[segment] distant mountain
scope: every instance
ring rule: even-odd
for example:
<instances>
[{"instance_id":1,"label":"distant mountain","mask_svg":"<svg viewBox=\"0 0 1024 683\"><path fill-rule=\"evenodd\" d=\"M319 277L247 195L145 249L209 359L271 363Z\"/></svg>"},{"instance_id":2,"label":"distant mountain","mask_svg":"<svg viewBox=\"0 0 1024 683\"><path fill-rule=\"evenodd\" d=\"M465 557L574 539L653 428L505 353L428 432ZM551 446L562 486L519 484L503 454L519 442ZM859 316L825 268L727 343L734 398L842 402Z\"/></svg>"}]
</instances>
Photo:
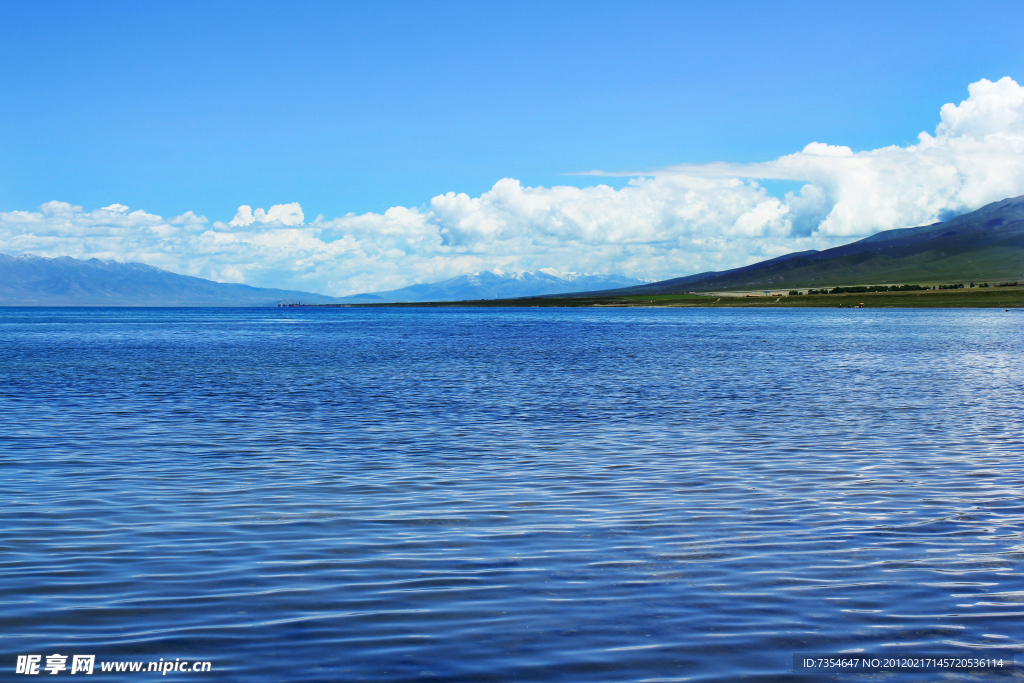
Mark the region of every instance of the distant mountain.
<instances>
[{"instance_id":1,"label":"distant mountain","mask_svg":"<svg viewBox=\"0 0 1024 683\"><path fill-rule=\"evenodd\" d=\"M542 269L532 272L506 273L498 271L487 271L462 275L436 283L415 285L395 290L363 294L342 298L338 302L363 303L452 301L511 298L627 287L642 284L643 280L616 275L565 273L552 269Z\"/></svg>"},{"instance_id":2,"label":"distant mountain","mask_svg":"<svg viewBox=\"0 0 1024 683\"><path fill-rule=\"evenodd\" d=\"M121 263L96 259L80 260L69 257L47 258L30 255L15 257L0 253L0 306L273 306L280 302L331 303L335 298L305 292L252 287L241 284L219 283L200 278L177 274L141 263Z\"/></svg>"},{"instance_id":3,"label":"distant mountain","mask_svg":"<svg viewBox=\"0 0 1024 683\"><path fill-rule=\"evenodd\" d=\"M884 231L853 243L822 251L807 251L790 254L744 267L720 272L709 272L601 293L605 295L672 293L734 289L770 289L862 284L945 283L1024 280L1024 196L999 201L947 221L925 226Z\"/></svg>"},{"instance_id":4,"label":"distant mountain","mask_svg":"<svg viewBox=\"0 0 1024 683\"><path fill-rule=\"evenodd\" d=\"M1024 280L1024 196L996 202L951 220L926 226L885 231L853 243L822 251L805 251L722 272L709 272L652 283L622 276L564 273L551 269L508 274L493 270L464 275L440 282L340 298L298 291L260 288L181 275L140 263L124 263L31 256L13 257L0 253L0 305L81 306L269 306L282 302L325 303L368 303L450 301L511 298L576 293L598 293L605 295L669 293L734 289L772 289L864 284L943 283Z\"/></svg>"}]
</instances>

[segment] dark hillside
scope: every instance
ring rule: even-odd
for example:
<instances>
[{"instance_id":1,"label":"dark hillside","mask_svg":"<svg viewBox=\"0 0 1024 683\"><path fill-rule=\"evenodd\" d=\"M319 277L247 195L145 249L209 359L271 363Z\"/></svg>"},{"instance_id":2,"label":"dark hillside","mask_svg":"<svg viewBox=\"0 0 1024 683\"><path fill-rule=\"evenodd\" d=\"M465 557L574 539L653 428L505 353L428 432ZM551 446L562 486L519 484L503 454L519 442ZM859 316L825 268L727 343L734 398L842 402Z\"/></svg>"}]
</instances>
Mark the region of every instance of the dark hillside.
<instances>
[{"instance_id":1,"label":"dark hillside","mask_svg":"<svg viewBox=\"0 0 1024 683\"><path fill-rule=\"evenodd\" d=\"M988 281L1024 279L1024 196L996 202L945 222L919 227L884 231L853 243L826 250L795 253L729 271L704 273L603 293L611 295L676 293L680 292L793 287L813 287L873 283Z\"/></svg>"}]
</instances>

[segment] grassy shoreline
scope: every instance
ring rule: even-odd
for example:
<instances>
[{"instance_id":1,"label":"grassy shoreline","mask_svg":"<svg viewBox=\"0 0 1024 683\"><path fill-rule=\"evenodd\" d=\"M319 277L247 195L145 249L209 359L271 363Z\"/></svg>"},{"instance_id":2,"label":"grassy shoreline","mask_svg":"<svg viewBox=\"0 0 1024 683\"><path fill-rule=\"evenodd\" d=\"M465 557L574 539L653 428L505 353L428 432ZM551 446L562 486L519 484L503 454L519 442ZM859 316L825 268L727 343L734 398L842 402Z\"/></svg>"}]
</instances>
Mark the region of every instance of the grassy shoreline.
<instances>
[{"instance_id":1,"label":"grassy shoreline","mask_svg":"<svg viewBox=\"0 0 1024 683\"><path fill-rule=\"evenodd\" d=\"M674 294L631 296L541 297L450 302L310 305L316 307L589 307L595 308L610 307L762 308L820 308L859 307L862 303L864 308L1013 308L1024 307L1024 287L1008 287L896 292L757 297L717 296L686 294Z\"/></svg>"}]
</instances>

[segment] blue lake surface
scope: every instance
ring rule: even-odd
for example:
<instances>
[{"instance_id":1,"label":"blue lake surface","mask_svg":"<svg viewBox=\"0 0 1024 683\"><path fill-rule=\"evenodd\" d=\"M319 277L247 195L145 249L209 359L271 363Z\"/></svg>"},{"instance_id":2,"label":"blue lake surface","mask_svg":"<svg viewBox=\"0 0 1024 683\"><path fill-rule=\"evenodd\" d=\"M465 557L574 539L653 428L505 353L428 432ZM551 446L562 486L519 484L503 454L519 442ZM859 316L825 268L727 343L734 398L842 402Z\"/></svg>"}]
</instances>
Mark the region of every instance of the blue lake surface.
<instances>
[{"instance_id":1,"label":"blue lake surface","mask_svg":"<svg viewBox=\"0 0 1024 683\"><path fill-rule=\"evenodd\" d=\"M164 680L313 681L811 681L816 675L793 673L793 652L1013 652L1024 653L1024 424L1022 405L1024 313L997 310L387 309L0 309L0 665L10 678L18 654L93 654L104 660L209 659L213 673L163 675ZM995 680L976 674L875 674L872 681Z\"/></svg>"}]
</instances>

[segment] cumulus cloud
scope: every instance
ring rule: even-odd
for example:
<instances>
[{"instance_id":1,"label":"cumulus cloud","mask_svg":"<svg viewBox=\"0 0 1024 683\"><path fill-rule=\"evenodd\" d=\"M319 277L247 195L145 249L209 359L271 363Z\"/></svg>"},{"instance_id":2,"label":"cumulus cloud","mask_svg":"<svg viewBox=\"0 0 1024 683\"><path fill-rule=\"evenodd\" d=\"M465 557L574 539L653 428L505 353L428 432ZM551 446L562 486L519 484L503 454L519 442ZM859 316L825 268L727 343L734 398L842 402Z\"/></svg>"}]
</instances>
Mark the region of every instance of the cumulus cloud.
<instances>
[{"instance_id":1,"label":"cumulus cloud","mask_svg":"<svg viewBox=\"0 0 1024 683\"><path fill-rule=\"evenodd\" d=\"M59 201L52 201L42 204L40 209L44 215L67 215L82 211L82 207Z\"/></svg>"},{"instance_id":2,"label":"cumulus cloud","mask_svg":"<svg viewBox=\"0 0 1024 683\"><path fill-rule=\"evenodd\" d=\"M969 98L959 104L944 104L934 135L922 131L918 144L905 147L893 146L855 153L848 147L812 142L801 151L770 162L754 164L714 164L673 166L652 172L656 176L728 177L750 179L782 179L808 182L798 193L787 194L784 201L789 219L799 234L849 237L867 235L881 230L933 222L943 216L972 210L990 202L1024 193L1024 89L1008 76L994 82L984 79L969 86Z\"/></svg>"},{"instance_id":3,"label":"cumulus cloud","mask_svg":"<svg viewBox=\"0 0 1024 683\"><path fill-rule=\"evenodd\" d=\"M766 163L681 165L633 174L626 187L527 187L507 177L478 197L452 192L435 197L422 207L393 207L385 212L306 221L299 203L273 205L268 211L243 204L230 222L210 221L189 211L169 219L115 204L90 212L63 202L48 202L37 211L0 212L0 251L141 261L179 272L225 281L310 290L339 295L395 288L484 269L531 270L546 267L585 272L615 272L645 278L662 278L738 266L797 250L825 248L885 229L931 223L1009 196L1024 194L1024 89L1010 78L972 83L966 101L942 106L934 133L921 132L915 145L855 152L844 146L813 142L797 152ZM757 182L766 178L804 182L800 190L775 197Z\"/></svg>"},{"instance_id":4,"label":"cumulus cloud","mask_svg":"<svg viewBox=\"0 0 1024 683\"><path fill-rule=\"evenodd\" d=\"M248 226L255 222L262 223L277 223L288 226L301 225L304 221L304 215L298 202L272 206L270 210L266 212L261 208L256 209L254 213L249 205L240 206L234 219L228 224L233 227L241 227Z\"/></svg>"}]
</instances>

